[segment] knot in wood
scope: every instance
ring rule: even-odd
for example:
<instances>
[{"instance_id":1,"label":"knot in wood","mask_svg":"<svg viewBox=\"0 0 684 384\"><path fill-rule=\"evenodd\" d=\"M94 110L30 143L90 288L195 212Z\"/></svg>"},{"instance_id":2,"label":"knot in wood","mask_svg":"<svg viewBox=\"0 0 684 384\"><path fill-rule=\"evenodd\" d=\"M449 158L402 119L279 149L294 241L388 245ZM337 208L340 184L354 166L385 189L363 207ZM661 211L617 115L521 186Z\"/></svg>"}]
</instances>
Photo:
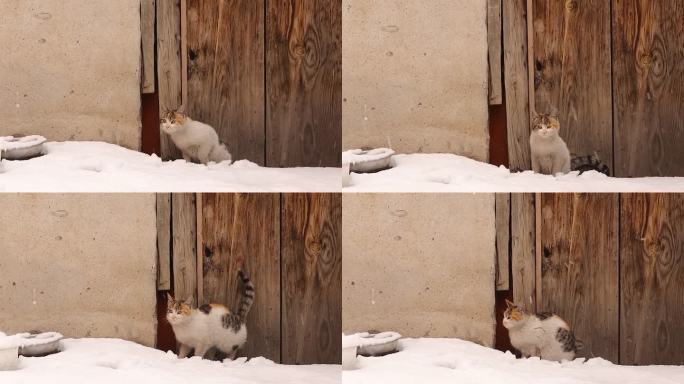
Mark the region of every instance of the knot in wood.
<instances>
[{"instance_id":1,"label":"knot in wood","mask_svg":"<svg viewBox=\"0 0 684 384\"><path fill-rule=\"evenodd\" d=\"M576 0L568 0L567 2L566 0L565 6L568 11L573 12L577 10L578 5Z\"/></svg>"}]
</instances>

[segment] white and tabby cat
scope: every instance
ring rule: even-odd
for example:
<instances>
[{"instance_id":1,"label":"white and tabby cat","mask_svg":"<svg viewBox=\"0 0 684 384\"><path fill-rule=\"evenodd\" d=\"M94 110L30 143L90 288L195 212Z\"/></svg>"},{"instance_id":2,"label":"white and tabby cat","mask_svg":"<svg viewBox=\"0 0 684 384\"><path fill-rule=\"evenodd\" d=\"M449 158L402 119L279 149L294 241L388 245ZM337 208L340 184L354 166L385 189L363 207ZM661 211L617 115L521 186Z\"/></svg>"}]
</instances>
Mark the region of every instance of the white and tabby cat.
<instances>
[{"instance_id":1,"label":"white and tabby cat","mask_svg":"<svg viewBox=\"0 0 684 384\"><path fill-rule=\"evenodd\" d=\"M224 144L220 143L219 138L214 128L209 125L193 120L185 114L174 111L169 111L161 120L161 127L162 131L169 135L176 146L181 150L183 157L186 161L197 161L203 164L206 164L212 161L218 163L224 161L231 161L232 157Z\"/></svg>"},{"instance_id":2,"label":"white and tabby cat","mask_svg":"<svg viewBox=\"0 0 684 384\"><path fill-rule=\"evenodd\" d=\"M568 173L571 169L571 161L570 152L566 144L559 135L560 123L556 118L546 114L535 114L532 124L532 132L530 136L530 142L532 169L535 173L539 173L549 175L555 175L559 173Z\"/></svg>"},{"instance_id":3,"label":"white and tabby cat","mask_svg":"<svg viewBox=\"0 0 684 384\"><path fill-rule=\"evenodd\" d=\"M215 348L228 355L229 359L234 359L239 348L243 346L247 338L247 329L245 323L245 319L254 301L254 287L250 280L243 272L239 270L238 275L244 286L244 292L237 313L232 312L222 304L205 304L196 309L192 309L192 299L181 302L175 300L172 296L168 294L167 313L166 318L173 328L176 339L180 345L178 357L185 359L194 348L194 356L204 357L211 348Z\"/></svg>"},{"instance_id":4,"label":"white and tabby cat","mask_svg":"<svg viewBox=\"0 0 684 384\"><path fill-rule=\"evenodd\" d=\"M566 322L558 316L550 313L531 314L526 312L520 307L506 299L507 307L503 317L503 326L508 329L511 344L522 353L524 357L536 356L546 360L557 361L566 360L570 361L574 359L578 348L577 342L573 333Z\"/></svg>"}]
</instances>

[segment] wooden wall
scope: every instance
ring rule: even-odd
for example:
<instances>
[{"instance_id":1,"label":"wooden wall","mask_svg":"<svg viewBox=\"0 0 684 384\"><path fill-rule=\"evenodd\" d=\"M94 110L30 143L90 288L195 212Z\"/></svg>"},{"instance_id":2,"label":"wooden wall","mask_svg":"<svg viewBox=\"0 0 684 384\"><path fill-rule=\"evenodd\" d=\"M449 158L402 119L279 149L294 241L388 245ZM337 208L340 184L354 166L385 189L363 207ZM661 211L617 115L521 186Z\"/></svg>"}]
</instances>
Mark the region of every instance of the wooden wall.
<instances>
[{"instance_id":1,"label":"wooden wall","mask_svg":"<svg viewBox=\"0 0 684 384\"><path fill-rule=\"evenodd\" d=\"M511 213L516 204L523 205L528 212L510 216L512 287L514 300L537 312L551 311L560 315L571 325L585 346L579 356L600 357L622 364L684 364L684 358L684 293L684 194L534 194L511 195ZM504 238L509 229L504 224L497 228L498 238ZM530 221L535 230L526 229Z\"/></svg>"},{"instance_id":2,"label":"wooden wall","mask_svg":"<svg viewBox=\"0 0 684 384\"><path fill-rule=\"evenodd\" d=\"M684 139L684 55L684 4L678 0L651 1L647 0L575 0L570 1L514 0L502 2L502 29L505 93L504 98L508 115L508 148L511 169L529 169L529 118L535 111L559 115L562 136L573 153L580 155L596 154L610 168L613 175L622 177L657 176L684 176L684 151L678 150Z\"/></svg>"},{"instance_id":3,"label":"wooden wall","mask_svg":"<svg viewBox=\"0 0 684 384\"><path fill-rule=\"evenodd\" d=\"M186 98L185 110L194 118L213 125L236 159L247 159L256 163L273 167L308 166L340 166L342 89L341 68L341 0L156 0L157 66L158 91L161 111L180 108ZM165 135L161 133L161 152L163 158L178 158L179 154ZM187 22L182 23L183 15L187 15Z\"/></svg>"},{"instance_id":4,"label":"wooden wall","mask_svg":"<svg viewBox=\"0 0 684 384\"><path fill-rule=\"evenodd\" d=\"M339 364L341 360L341 346L339 340L341 330L341 195L335 194L173 194L171 198L171 218L170 222L172 242L170 262L173 273L173 290L177 297L195 297L199 303L220 303L232 308L237 308L241 290L236 271L243 268L255 284L256 300L247 319L249 335L247 344L242 352L244 356L261 356L287 364ZM160 226L160 234L166 229Z\"/></svg>"}]
</instances>

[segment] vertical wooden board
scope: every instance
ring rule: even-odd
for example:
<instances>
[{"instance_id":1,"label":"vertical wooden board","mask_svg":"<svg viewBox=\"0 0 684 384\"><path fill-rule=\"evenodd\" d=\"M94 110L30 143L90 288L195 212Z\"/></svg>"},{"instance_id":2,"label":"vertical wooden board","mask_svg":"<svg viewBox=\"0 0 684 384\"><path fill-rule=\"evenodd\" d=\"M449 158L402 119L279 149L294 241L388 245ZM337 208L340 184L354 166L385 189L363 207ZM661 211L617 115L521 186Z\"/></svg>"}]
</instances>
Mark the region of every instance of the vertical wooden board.
<instances>
[{"instance_id":1,"label":"vertical wooden board","mask_svg":"<svg viewBox=\"0 0 684 384\"><path fill-rule=\"evenodd\" d=\"M281 347L280 320L281 316L280 263L280 196L276 194L202 194L202 210L201 217L203 302L224 304L232 310L237 310L244 291L237 275L238 269L243 269L251 279L255 287L255 301L247 317L248 340L240 354L248 357L261 356L279 362Z\"/></svg>"},{"instance_id":2,"label":"vertical wooden board","mask_svg":"<svg viewBox=\"0 0 684 384\"><path fill-rule=\"evenodd\" d=\"M141 36L142 40L141 44L142 50L142 83L141 87L142 93L155 93L155 35L155 0L141 0Z\"/></svg>"},{"instance_id":3,"label":"vertical wooden board","mask_svg":"<svg viewBox=\"0 0 684 384\"><path fill-rule=\"evenodd\" d=\"M188 54L188 101L187 111L192 118L208 124L215 128L222 142L226 144L234 159L245 159L263 165L265 153L264 50L264 0L230 0L226 1L204 0L187 0L188 27L187 32Z\"/></svg>"},{"instance_id":4,"label":"vertical wooden board","mask_svg":"<svg viewBox=\"0 0 684 384\"><path fill-rule=\"evenodd\" d=\"M684 176L684 153L681 149L684 138L684 44L684 3L678 0L651 1L647 0L613 0L613 82L615 146L615 161L616 175L622 177L663 176Z\"/></svg>"},{"instance_id":5,"label":"vertical wooden board","mask_svg":"<svg viewBox=\"0 0 684 384\"><path fill-rule=\"evenodd\" d=\"M511 205L511 195L507 193L497 193L495 198L496 232L496 251L497 255L496 278L496 290L501 290L505 291L510 289L509 279L510 233Z\"/></svg>"},{"instance_id":6,"label":"vertical wooden board","mask_svg":"<svg viewBox=\"0 0 684 384\"><path fill-rule=\"evenodd\" d=\"M623 194L621 198L620 237L620 276L621 292L620 335L620 363L630 365L669 364L684 365L684 269L684 194Z\"/></svg>"},{"instance_id":7,"label":"vertical wooden board","mask_svg":"<svg viewBox=\"0 0 684 384\"><path fill-rule=\"evenodd\" d=\"M157 68L159 103L160 114L163 116L167 111L180 109L182 102L182 95L181 58L180 51L181 45L180 0L156 0L157 10L156 14L157 22ZM165 160L182 158L181 153L166 134L160 131L161 157Z\"/></svg>"},{"instance_id":8,"label":"vertical wooden board","mask_svg":"<svg viewBox=\"0 0 684 384\"><path fill-rule=\"evenodd\" d=\"M536 260L535 249L535 199L534 194L529 193L523 194L516 193L511 195L511 253L512 285L514 302L532 311L536 310L536 299L535 289L536 285L535 274Z\"/></svg>"},{"instance_id":9,"label":"vertical wooden board","mask_svg":"<svg viewBox=\"0 0 684 384\"><path fill-rule=\"evenodd\" d=\"M342 274L341 257L342 246L341 239L341 194L288 194L283 196L282 213L282 307L282 340L283 364L341 364L341 346L339 338L342 331L341 326Z\"/></svg>"},{"instance_id":10,"label":"vertical wooden board","mask_svg":"<svg viewBox=\"0 0 684 384\"><path fill-rule=\"evenodd\" d=\"M341 0L269 0L266 30L266 90L267 94L266 141L266 161L268 166L284 167L299 166L318 166L341 167L342 77Z\"/></svg>"},{"instance_id":11,"label":"vertical wooden board","mask_svg":"<svg viewBox=\"0 0 684 384\"><path fill-rule=\"evenodd\" d=\"M558 314L571 326L577 338L584 342L584 347L578 354L584 357L600 357L618 363L619 312L618 297L618 196L614 194L543 194L541 200L541 246L543 250L541 270L541 299L537 310Z\"/></svg>"},{"instance_id":12,"label":"vertical wooden board","mask_svg":"<svg viewBox=\"0 0 684 384\"><path fill-rule=\"evenodd\" d=\"M171 209L171 195L167 193L156 194L157 235L158 275L157 280L157 289L167 291L171 289L171 219L172 214Z\"/></svg>"},{"instance_id":13,"label":"vertical wooden board","mask_svg":"<svg viewBox=\"0 0 684 384\"><path fill-rule=\"evenodd\" d=\"M509 158L509 168L513 170L524 170L531 169L530 151L529 146L530 123L528 69L527 30L527 6L526 0L505 0L503 4L502 14L505 93L507 117L507 130Z\"/></svg>"},{"instance_id":14,"label":"vertical wooden board","mask_svg":"<svg viewBox=\"0 0 684 384\"><path fill-rule=\"evenodd\" d=\"M501 66L502 58L502 29L501 0L487 0L488 10L487 17L488 47L489 53L488 57L489 69L489 105L498 105L502 104L503 95L502 82L502 70Z\"/></svg>"},{"instance_id":15,"label":"vertical wooden board","mask_svg":"<svg viewBox=\"0 0 684 384\"><path fill-rule=\"evenodd\" d=\"M197 304L197 263L196 240L196 215L195 194L172 194L172 230L173 274L174 285L173 286L174 296L178 299L186 299L192 297Z\"/></svg>"},{"instance_id":16,"label":"vertical wooden board","mask_svg":"<svg viewBox=\"0 0 684 384\"><path fill-rule=\"evenodd\" d=\"M600 159L612 169L613 155L611 79L611 19L610 2L605 0L559 1L533 0L534 14L533 32L534 47L533 51L534 73L534 111L557 115L561 124L560 133L572 153L583 156L597 154Z\"/></svg>"}]
</instances>

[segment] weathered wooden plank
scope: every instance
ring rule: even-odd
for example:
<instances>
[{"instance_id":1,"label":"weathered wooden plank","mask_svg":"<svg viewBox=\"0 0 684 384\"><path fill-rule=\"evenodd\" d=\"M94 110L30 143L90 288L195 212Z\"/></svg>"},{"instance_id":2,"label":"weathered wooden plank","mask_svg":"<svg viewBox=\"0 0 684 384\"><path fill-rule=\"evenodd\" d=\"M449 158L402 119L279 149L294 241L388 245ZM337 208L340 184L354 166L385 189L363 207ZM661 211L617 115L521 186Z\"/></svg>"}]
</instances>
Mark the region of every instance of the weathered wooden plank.
<instances>
[{"instance_id":1,"label":"weathered wooden plank","mask_svg":"<svg viewBox=\"0 0 684 384\"><path fill-rule=\"evenodd\" d=\"M173 289L176 298L184 300L190 297L197 303L197 263L196 240L196 217L195 194L172 194L171 206L172 208L172 224L173 278L174 282Z\"/></svg>"},{"instance_id":2,"label":"weathered wooden plank","mask_svg":"<svg viewBox=\"0 0 684 384\"><path fill-rule=\"evenodd\" d=\"M524 305L527 310L536 310L535 291L535 199L533 194L511 194L511 260L513 297L515 302L520 305Z\"/></svg>"},{"instance_id":3,"label":"weathered wooden plank","mask_svg":"<svg viewBox=\"0 0 684 384\"><path fill-rule=\"evenodd\" d=\"M209 124L216 129L222 142L226 144L235 159L247 159L263 166L265 153L264 50L264 0L230 0L226 1L204 0L187 0L188 28L187 38L188 46L188 102L187 111L192 118Z\"/></svg>"},{"instance_id":4,"label":"weathered wooden plank","mask_svg":"<svg viewBox=\"0 0 684 384\"><path fill-rule=\"evenodd\" d=\"M578 354L584 357L600 357L617 363L619 346L618 301L618 196L614 194L543 194L541 198L541 246L543 250L541 270L542 294L538 310L556 313L569 323L578 339L583 341L584 347Z\"/></svg>"},{"instance_id":5,"label":"weathered wooden plank","mask_svg":"<svg viewBox=\"0 0 684 384\"><path fill-rule=\"evenodd\" d=\"M171 196L167 193L160 193L156 195L157 231L158 276L157 279L157 289L167 291L171 289L171 214Z\"/></svg>"},{"instance_id":6,"label":"weathered wooden plank","mask_svg":"<svg viewBox=\"0 0 684 384\"><path fill-rule=\"evenodd\" d=\"M503 100L502 73L501 63L502 61L502 29L501 0L487 0L488 10L487 19L489 59L489 105L501 105Z\"/></svg>"},{"instance_id":7,"label":"weathered wooden plank","mask_svg":"<svg viewBox=\"0 0 684 384\"><path fill-rule=\"evenodd\" d=\"M202 236L203 284L204 302L219 303L227 306L232 310L237 310L244 290L236 274L239 269L245 270L255 286L255 301L251 310L247 317L248 340L241 354L248 357L261 356L279 362L281 358L281 321L280 220L280 196L276 194L202 194Z\"/></svg>"},{"instance_id":8,"label":"weathered wooden plank","mask_svg":"<svg viewBox=\"0 0 684 384\"><path fill-rule=\"evenodd\" d=\"M182 92L181 59L180 50L181 46L180 5L180 0L156 0L157 34L157 66L159 105L161 115L170 110L178 110L182 103ZM181 153L166 134L160 131L161 155L164 160L182 158Z\"/></svg>"},{"instance_id":9,"label":"weathered wooden plank","mask_svg":"<svg viewBox=\"0 0 684 384\"><path fill-rule=\"evenodd\" d=\"M506 102L509 161L509 169L518 170L531 169L529 142L530 126L529 91L528 76L527 25L527 11L526 0L503 1L503 50L504 60L505 98Z\"/></svg>"},{"instance_id":10,"label":"weathered wooden plank","mask_svg":"<svg viewBox=\"0 0 684 384\"><path fill-rule=\"evenodd\" d=\"M267 97L266 138L266 161L268 166L341 166L341 160L342 78L341 0L269 0L268 5L266 43L267 47L266 86Z\"/></svg>"},{"instance_id":11,"label":"weathered wooden plank","mask_svg":"<svg viewBox=\"0 0 684 384\"><path fill-rule=\"evenodd\" d=\"M509 278L510 270L509 266L510 256L510 234L511 203L510 201L511 195L507 193L497 193L495 198L496 232L496 250L497 254L496 275L496 290L506 291L510 289Z\"/></svg>"},{"instance_id":12,"label":"weathered wooden plank","mask_svg":"<svg viewBox=\"0 0 684 384\"><path fill-rule=\"evenodd\" d=\"M613 132L611 88L610 29L610 2L602 0L574 1L556 1L534 0L534 94L535 110L540 113L550 113L559 117L561 125L560 133L571 152L582 156L596 153L602 161L612 169L613 155Z\"/></svg>"},{"instance_id":13,"label":"weathered wooden plank","mask_svg":"<svg viewBox=\"0 0 684 384\"><path fill-rule=\"evenodd\" d=\"M678 0L651 1L647 0L613 0L613 50L615 157L616 176L623 177L660 176L684 176L684 153L681 149L684 138L684 44L684 3Z\"/></svg>"},{"instance_id":14,"label":"weathered wooden plank","mask_svg":"<svg viewBox=\"0 0 684 384\"><path fill-rule=\"evenodd\" d=\"M684 268L684 194L621 194L620 239L620 278L621 290L620 323L620 363L629 365L668 364L680 365L684 363Z\"/></svg>"},{"instance_id":15,"label":"weathered wooden plank","mask_svg":"<svg viewBox=\"0 0 684 384\"><path fill-rule=\"evenodd\" d=\"M141 0L140 10L141 14L142 62L142 83L141 85L142 93L155 93L155 6L155 0Z\"/></svg>"},{"instance_id":16,"label":"weathered wooden plank","mask_svg":"<svg viewBox=\"0 0 684 384\"><path fill-rule=\"evenodd\" d=\"M341 333L341 304L342 296L341 275L342 271L341 258L342 245L341 240L341 194L288 194L283 196L282 213L282 306L282 340L283 362L287 364L341 363L341 345L338 338Z\"/></svg>"}]
</instances>

